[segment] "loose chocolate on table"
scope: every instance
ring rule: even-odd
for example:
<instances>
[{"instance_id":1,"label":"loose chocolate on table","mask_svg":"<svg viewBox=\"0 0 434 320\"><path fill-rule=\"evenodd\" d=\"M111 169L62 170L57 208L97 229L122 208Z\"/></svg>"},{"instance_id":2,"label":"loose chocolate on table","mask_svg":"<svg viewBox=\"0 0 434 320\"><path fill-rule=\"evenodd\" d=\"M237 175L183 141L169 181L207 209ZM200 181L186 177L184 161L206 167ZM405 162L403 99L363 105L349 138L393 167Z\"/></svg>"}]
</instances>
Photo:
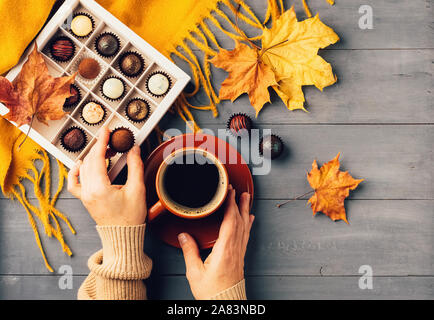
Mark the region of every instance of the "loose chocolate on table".
<instances>
[{"instance_id":1,"label":"loose chocolate on table","mask_svg":"<svg viewBox=\"0 0 434 320\"><path fill-rule=\"evenodd\" d=\"M233 114L229 119L227 123L227 127L234 136L241 136L245 134L247 135L249 134L252 127L252 121L250 117L243 113L236 113L238 114Z\"/></svg>"},{"instance_id":2,"label":"loose chocolate on table","mask_svg":"<svg viewBox=\"0 0 434 320\"><path fill-rule=\"evenodd\" d=\"M82 107L81 112L81 117L83 121L87 124L92 126L100 124L104 119L106 115L106 111L105 108L98 103L94 101L89 101Z\"/></svg>"},{"instance_id":3,"label":"loose chocolate on table","mask_svg":"<svg viewBox=\"0 0 434 320\"><path fill-rule=\"evenodd\" d=\"M274 159L278 157L282 154L284 147L283 140L282 142L281 138L276 135L272 134L273 135L269 135L265 136L260 140L259 151L261 155L268 156L272 159Z\"/></svg>"}]
</instances>

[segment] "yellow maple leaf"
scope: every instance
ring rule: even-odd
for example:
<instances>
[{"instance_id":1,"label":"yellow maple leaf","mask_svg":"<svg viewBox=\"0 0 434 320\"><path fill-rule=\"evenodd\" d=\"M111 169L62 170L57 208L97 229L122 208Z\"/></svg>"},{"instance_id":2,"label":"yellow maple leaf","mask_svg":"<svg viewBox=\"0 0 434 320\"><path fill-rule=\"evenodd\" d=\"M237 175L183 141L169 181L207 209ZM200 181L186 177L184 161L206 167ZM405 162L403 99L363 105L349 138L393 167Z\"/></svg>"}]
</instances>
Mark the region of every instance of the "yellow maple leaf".
<instances>
[{"instance_id":1,"label":"yellow maple leaf","mask_svg":"<svg viewBox=\"0 0 434 320\"><path fill-rule=\"evenodd\" d=\"M273 88L281 98L289 110L304 109L304 96L302 90L302 86L307 85L314 85L320 90L336 82L337 79L333 73L331 65L318 55L318 50L338 41L339 37L332 29L321 22L318 16L298 22L294 9L292 8L285 12L275 21L270 29L264 29L263 33L261 57L264 62L269 65L275 74L278 85L273 86Z\"/></svg>"},{"instance_id":2,"label":"yellow maple leaf","mask_svg":"<svg viewBox=\"0 0 434 320\"><path fill-rule=\"evenodd\" d=\"M228 50L222 49L214 58L210 60L216 67L221 68L228 72L229 76L222 82L219 96L221 100L230 99L232 102L244 93L248 93L250 102L256 111L256 117L265 103L270 102L268 87L272 86L277 84L274 73L269 66L259 59L259 51L244 44L237 41L234 50Z\"/></svg>"},{"instance_id":3,"label":"yellow maple leaf","mask_svg":"<svg viewBox=\"0 0 434 320\"><path fill-rule=\"evenodd\" d=\"M335 221L338 220L343 220L348 223L345 210L344 203L345 198L349 196L349 191L354 189L365 179L355 179L347 172L343 172L339 170L340 165L339 160L339 152L338 155L332 160L325 164L319 169L315 159L312 165L312 170L307 175L307 179L310 185L315 191L314 195L309 200L314 215L318 212L322 212Z\"/></svg>"}]
</instances>

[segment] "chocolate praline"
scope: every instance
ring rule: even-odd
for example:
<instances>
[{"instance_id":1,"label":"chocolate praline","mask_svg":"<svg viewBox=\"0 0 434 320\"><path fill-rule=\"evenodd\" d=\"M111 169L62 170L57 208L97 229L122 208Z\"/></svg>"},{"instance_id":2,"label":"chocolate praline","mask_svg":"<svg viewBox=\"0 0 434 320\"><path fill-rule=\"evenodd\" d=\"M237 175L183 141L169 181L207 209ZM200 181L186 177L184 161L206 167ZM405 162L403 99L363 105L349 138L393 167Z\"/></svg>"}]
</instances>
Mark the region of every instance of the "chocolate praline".
<instances>
[{"instance_id":1,"label":"chocolate praline","mask_svg":"<svg viewBox=\"0 0 434 320\"><path fill-rule=\"evenodd\" d=\"M106 112L104 108L99 104L93 101L89 101L82 107L81 112L81 117L83 121L87 124L92 126L100 124L104 119L105 118Z\"/></svg>"},{"instance_id":2,"label":"chocolate praline","mask_svg":"<svg viewBox=\"0 0 434 320\"><path fill-rule=\"evenodd\" d=\"M81 98L81 94L79 89L76 85L72 84L70 87L70 90L71 96L65 100L64 107L66 109L73 107L76 105L77 105Z\"/></svg>"},{"instance_id":3,"label":"chocolate praline","mask_svg":"<svg viewBox=\"0 0 434 320\"><path fill-rule=\"evenodd\" d=\"M273 134L272 135L268 135L263 137L260 141L259 148L259 153L264 156L269 158L274 159L278 157L282 154L284 147L284 145L281 139L277 136Z\"/></svg>"},{"instance_id":4,"label":"chocolate praline","mask_svg":"<svg viewBox=\"0 0 434 320\"><path fill-rule=\"evenodd\" d=\"M242 136L247 134L248 135L252 127L252 121L250 117L245 114L241 113L237 113L237 114L232 115L229 119L227 123L227 127L234 136Z\"/></svg>"},{"instance_id":5,"label":"chocolate praline","mask_svg":"<svg viewBox=\"0 0 434 320\"><path fill-rule=\"evenodd\" d=\"M149 93L158 98L164 96L169 90L171 86L171 80L169 76L163 72L159 71L155 72L149 76L146 82L146 86Z\"/></svg>"},{"instance_id":6,"label":"chocolate praline","mask_svg":"<svg viewBox=\"0 0 434 320\"><path fill-rule=\"evenodd\" d=\"M75 53L75 46L72 40L64 36L62 36L53 40L50 45L50 53L53 59L54 59L60 62L64 62L68 61L72 58Z\"/></svg>"},{"instance_id":7,"label":"chocolate praline","mask_svg":"<svg viewBox=\"0 0 434 320\"><path fill-rule=\"evenodd\" d=\"M79 128L75 127L70 128L64 132L61 138L61 145L68 151L73 152L77 152L83 149L86 144L87 140L87 138L83 130Z\"/></svg>"},{"instance_id":8,"label":"chocolate praline","mask_svg":"<svg viewBox=\"0 0 434 320\"><path fill-rule=\"evenodd\" d=\"M78 13L76 14L75 14L73 19L71 22L71 32L76 36L80 38L84 38L90 35L92 32L94 28L94 22L92 18L89 14L85 13Z\"/></svg>"},{"instance_id":9,"label":"chocolate praline","mask_svg":"<svg viewBox=\"0 0 434 320\"><path fill-rule=\"evenodd\" d=\"M114 34L106 32L102 34L96 39L95 44L95 48L97 52L101 55L105 57L111 57L115 55L119 50L120 46L120 42L119 40Z\"/></svg>"},{"instance_id":10,"label":"chocolate praline","mask_svg":"<svg viewBox=\"0 0 434 320\"><path fill-rule=\"evenodd\" d=\"M112 76L104 80L101 87L101 91L104 97L110 100L117 100L124 96L126 89L124 82L120 79L116 77Z\"/></svg>"},{"instance_id":11,"label":"chocolate praline","mask_svg":"<svg viewBox=\"0 0 434 320\"><path fill-rule=\"evenodd\" d=\"M91 58L85 58L80 62L79 66L78 71L81 76L86 79L91 80L96 78L99 74L101 70L101 68L99 64L95 59Z\"/></svg>"},{"instance_id":12,"label":"chocolate praline","mask_svg":"<svg viewBox=\"0 0 434 320\"><path fill-rule=\"evenodd\" d=\"M149 104L145 101L141 99L138 98L130 100L125 110L127 116L131 121L136 122L141 122L145 120L148 117L149 113Z\"/></svg>"},{"instance_id":13,"label":"chocolate praline","mask_svg":"<svg viewBox=\"0 0 434 320\"><path fill-rule=\"evenodd\" d=\"M124 153L130 150L134 145L135 141L133 133L129 129L122 127L120 127L111 132L110 136L109 143L110 148L119 153Z\"/></svg>"},{"instance_id":14,"label":"chocolate praline","mask_svg":"<svg viewBox=\"0 0 434 320\"><path fill-rule=\"evenodd\" d=\"M119 61L119 67L122 73L127 76L130 77L135 77L139 75L143 70L144 66L144 61L143 59L138 53L134 52L127 52L122 55L122 56Z\"/></svg>"}]
</instances>

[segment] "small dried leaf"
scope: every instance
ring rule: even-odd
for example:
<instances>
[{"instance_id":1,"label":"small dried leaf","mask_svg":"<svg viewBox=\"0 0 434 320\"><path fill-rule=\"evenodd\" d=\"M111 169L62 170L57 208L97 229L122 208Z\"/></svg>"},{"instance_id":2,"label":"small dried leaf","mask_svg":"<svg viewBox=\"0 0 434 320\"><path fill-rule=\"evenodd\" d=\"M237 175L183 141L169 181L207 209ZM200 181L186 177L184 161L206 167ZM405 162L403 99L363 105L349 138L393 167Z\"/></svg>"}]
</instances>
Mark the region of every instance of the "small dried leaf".
<instances>
[{"instance_id":1,"label":"small dried leaf","mask_svg":"<svg viewBox=\"0 0 434 320\"><path fill-rule=\"evenodd\" d=\"M236 42L235 49L230 51L222 49L214 58L210 60L216 67L221 68L229 72L229 76L222 83L219 95L221 100L229 99L233 101L244 93L248 93L251 105L256 109L256 117L265 103L270 102L270 97L268 87L272 86L277 84L274 73L269 66L260 59L258 50L254 49L243 43Z\"/></svg>"},{"instance_id":2,"label":"small dried leaf","mask_svg":"<svg viewBox=\"0 0 434 320\"><path fill-rule=\"evenodd\" d=\"M70 87L74 82L76 74L70 76L54 78L50 75L42 54L38 52L36 44L35 47L13 84L11 84L5 77L0 77L0 102L4 103L8 108L9 112L5 117L9 120L17 123L18 126L30 123L33 115L41 122L48 125L48 120L58 120L64 117L63 105L66 99L71 96Z\"/></svg>"},{"instance_id":3,"label":"small dried leaf","mask_svg":"<svg viewBox=\"0 0 434 320\"><path fill-rule=\"evenodd\" d=\"M304 109L304 96L302 90L302 86L309 85L314 85L320 90L335 83L337 80L333 73L331 65L318 55L318 50L336 42L340 39L332 29L321 22L318 16L298 22L294 9L292 8L283 13L273 24L272 28L268 29L264 29L262 43L263 61L270 66L274 73L279 84L272 87L278 94L286 105L291 110L300 109Z\"/></svg>"},{"instance_id":4,"label":"small dried leaf","mask_svg":"<svg viewBox=\"0 0 434 320\"><path fill-rule=\"evenodd\" d=\"M339 153L334 159L323 165L319 170L315 159L312 165L312 170L308 173L307 178L308 182L315 191L314 195L309 200L314 215L318 212L322 212L335 221L338 220L343 220L348 223L345 210L344 203L345 198L349 196L349 191L354 189L365 179L355 179L347 172L343 172L339 170L340 165L339 160Z\"/></svg>"}]
</instances>

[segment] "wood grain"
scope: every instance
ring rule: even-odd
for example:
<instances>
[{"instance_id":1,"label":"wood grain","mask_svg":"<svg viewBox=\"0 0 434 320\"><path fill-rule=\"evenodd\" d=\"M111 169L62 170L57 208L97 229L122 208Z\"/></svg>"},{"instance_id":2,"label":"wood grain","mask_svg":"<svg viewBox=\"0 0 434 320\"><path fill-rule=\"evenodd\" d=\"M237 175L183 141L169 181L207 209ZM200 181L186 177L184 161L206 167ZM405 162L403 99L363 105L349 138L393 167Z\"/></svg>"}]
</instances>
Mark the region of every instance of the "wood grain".
<instances>
[{"instance_id":1,"label":"wood grain","mask_svg":"<svg viewBox=\"0 0 434 320\"><path fill-rule=\"evenodd\" d=\"M331 123L346 124L360 124L433 123L434 115L434 63L434 50L327 50L321 50L320 55L331 64L338 79L337 83L329 87L325 88L323 92L312 86L303 86L308 113L301 110L293 111L288 110L278 96L270 88L271 103L265 104L256 121L265 124L327 124ZM243 112L255 118L255 110L250 104L247 94L243 94L233 103L228 100L222 101L218 106L220 117L214 119L210 111L192 110L195 118L201 126L218 123L224 125L231 114L235 112ZM215 91L219 92L220 84L227 76L226 72L213 66L211 68ZM201 91L192 101L193 105L205 105L209 103L208 99ZM190 73L188 66L180 61L176 60L183 69Z\"/></svg>"},{"instance_id":2,"label":"wood grain","mask_svg":"<svg viewBox=\"0 0 434 320\"><path fill-rule=\"evenodd\" d=\"M433 247L433 200L418 201L360 200L348 200L346 204L350 225L341 222L333 222L321 213L313 218L311 210L302 199L278 209L274 200L257 200L252 211L256 216L246 259L246 271L248 275L325 275L342 276L357 275L360 266L367 264L372 266L375 275L389 276L422 275L432 275ZM0 249L2 256L0 263L0 275L44 275L46 271L29 225L25 218L25 211L6 200L0 200L0 209L2 220L0 227ZM63 253L57 241L41 236L50 262L56 270L62 265L71 265L75 275L87 275L87 259L92 253L100 249L101 244L92 221L84 208L75 200L59 200L59 206L69 215L74 226L79 231L74 237L65 228L65 236L75 256L69 257ZM152 224L146 234L145 250L154 261L153 274L166 275L176 275L185 274L184 260L180 250L167 246L152 235Z\"/></svg>"},{"instance_id":3,"label":"wood grain","mask_svg":"<svg viewBox=\"0 0 434 320\"><path fill-rule=\"evenodd\" d=\"M253 212L257 215L246 259L247 287L248 297L252 299L432 299L434 279L433 255L434 199L433 165L434 117L433 91L434 85L434 0L392 0L360 2L355 0L337 1L333 8L323 0L309 2L312 13L319 12L321 20L337 32L342 41L319 53L332 65L339 82L321 92L312 87L304 87L309 113L288 111L276 95L271 95L272 105L266 105L255 123L256 128L268 129L282 137L287 148L281 159L273 161L270 174L255 177L255 201ZM56 208L69 216L78 233L74 236L64 227L65 236L75 256L69 257L63 253L58 242L41 235L49 260L56 270L62 265L71 265L74 273L74 290L58 290L59 274L50 275L45 268L24 210L19 204L0 197L0 299L75 299L77 289L87 273L86 260L100 245L94 223L80 202L64 190ZM366 179L345 203L350 225L340 222L333 222L321 214L313 217L305 199L293 202L279 209L274 206L282 200L299 195L309 190L305 175L315 158L321 164L333 158L338 152L342 152L341 163L354 177ZM146 251L154 260L154 270L148 284L150 299L179 299L192 298L186 279L184 261L180 251L163 244L148 230L146 238ZM254 111L244 94L234 104L226 101L219 105L220 116L214 119L209 112L193 112L200 125L213 130L224 128L227 118L234 112L244 112L254 117ZM361 30L358 25L359 8L363 3L373 7L374 30ZM366 264L374 269L374 290L358 289L359 267ZM173 115L166 115L161 124L162 129L178 128L185 132L185 124ZM260 17L265 13L266 0L250 0L249 4ZM233 41L211 26L223 48L233 48ZM226 72L212 67L215 89L226 77ZM284 0L287 8L294 4L298 17L304 19L301 1ZM202 93L191 101L196 105L208 103ZM30 197L35 204L30 184L25 182ZM57 170L53 169L53 189L57 182ZM183 69L189 71L188 66L176 60ZM249 27L248 34L252 35L256 32Z\"/></svg>"},{"instance_id":4,"label":"wood grain","mask_svg":"<svg viewBox=\"0 0 434 320\"><path fill-rule=\"evenodd\" d=\"M330 6L324 1L310 1L309 5L313 15L318 13L322 21L327 25L332 27L342 40L335 47L341 49L379 49L392 48L396 49L409 48L434 48L433 39L434 31L432 27L432 18L434 14L434 4L432 0L394 0L372 1L344 0L346 1L336 1L334 6ZM363 5L370 5L372 8L374 21L372 30L363 30L359 28L359 20L362 15L358 9ZM262 22L266 9L267 1L249 0L246 1ZM301 0L284 0L284 4L287 9L294 5L299 21L306 19ZM233 45L233 41L211 24L209 25L216 34L219 42L223 47ZM256 35L259 33L251 27L247 27L241 20L239 26L250 35ZM223 25L229 30L231 30L228 24L222 21ZM223 11L230 13L223 5Z\"/></svg>"},{"instance_id":5,"label":"wood grain","mask_svg":"<svg viewBox=\"0 0 434 320\"><path fill-rule=\"evenodd\" d=\"M340 300L357 299L432 299L432 293L434 277L373 277L373 290L361 290L358 286L359 277L302 277L274 276L272 277L249 277L245 280L249 299L263 299L267 300L284 299L296 300L301 299L310 299L323 300L336 299ZM64 300L75 299L79 285L84 281L85 276L73 276L73 289L59 290L60 275L52 276L0 276L0 299L4 300L23 299ZM182 276L169 276L167 277L154 277L147 281L148 298L152 300L188 300L193 299L187 280Z\"/></svg>"}]
</instances>

